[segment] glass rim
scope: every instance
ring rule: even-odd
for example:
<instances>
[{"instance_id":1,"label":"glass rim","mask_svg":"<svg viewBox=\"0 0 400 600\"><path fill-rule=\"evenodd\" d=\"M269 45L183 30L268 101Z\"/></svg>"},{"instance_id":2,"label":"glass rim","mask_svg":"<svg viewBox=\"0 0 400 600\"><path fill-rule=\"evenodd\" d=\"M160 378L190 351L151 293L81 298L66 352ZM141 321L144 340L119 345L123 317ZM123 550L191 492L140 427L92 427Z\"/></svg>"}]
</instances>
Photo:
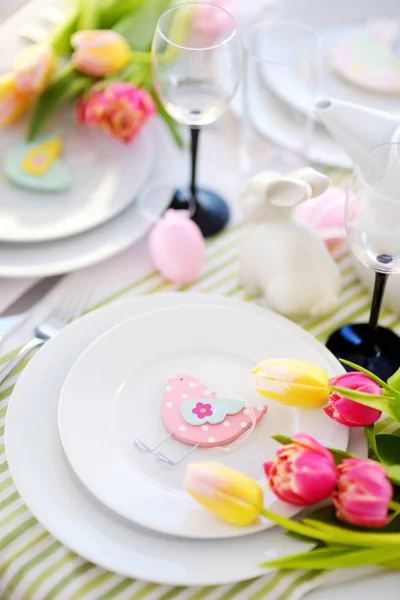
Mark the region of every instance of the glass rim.
<instances>
[{"instance_id":1,"label":"glass rim","mask_svg":"<svg viewBox=\"0 0 400 600\"><path fill-rule=\"evenodd\" d=\"M158 18L156 30L165 41L171 45L182 50L197 51L206 51L219 48L230 42L237 34L237 28L236 21L228 10L219 6L206 2L187 2L178 4L167 9ZM174 42L166 35L165 35L160 26L161 21L165 15L183 7L189 7L192 6L204 6L215 9L227 15L232 24L232 30L228 37L227 37L220 43L202 47L185 46Z\"/></svg>"},{"instance_id":2,"label":"glass rim","mask_svg":"<svg viewBox=\"0 0 400 600\"><path fill-rule=\"evenodd\" d=\"M350 177L347 195L350 194L352 185L357 179L361 180L363 186L364 186L369 190L379 196L379 199L399 203L400 201L400 194L397 198L380 192L374 189L374 186L366 180L363 170L359 162L354 167ZM400 141L398 142L388 142L374 145L366 151L370 153L380 148L398 147L400 152ZM378 170L378 173L383 173L387 170L388 166ZM400 160L399 161L399 169L400 167ZM389 162L389 156L388 158L388 164Z\"/></svg>"},{"instance_id":3,"label":"glass rim","mask_svg":"<svg viewBox=\"0 0 400 600\"><path fill-rule=\"evenodd\" d=\"M301 22L288 19L265 18L260 21L253 22L250 28L245 33L243 36L243 44L246 51L256 60L260 62L278 65L282 65L294 62L290 60L285 60L279 61L261 57L254 52L249 42L250 36L256 31L268 25L287 25L294 26L312 35L316 39L318 53L321 53L322 39L319 33ZM316 56L314 60L318 60L318 56Z\"/></svg>"}]
</instances>

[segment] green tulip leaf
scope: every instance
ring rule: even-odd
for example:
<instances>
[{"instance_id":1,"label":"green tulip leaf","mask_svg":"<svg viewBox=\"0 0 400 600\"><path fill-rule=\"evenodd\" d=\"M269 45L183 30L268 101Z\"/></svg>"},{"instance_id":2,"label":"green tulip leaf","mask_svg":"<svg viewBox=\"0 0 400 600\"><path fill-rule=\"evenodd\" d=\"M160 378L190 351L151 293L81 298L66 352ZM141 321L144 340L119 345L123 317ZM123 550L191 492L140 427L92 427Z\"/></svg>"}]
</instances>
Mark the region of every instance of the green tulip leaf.
<instances>
[{"instance_id":1,"label":"green tulip leaf","mask_svg":"<svg viewBox=\"0 0 400 600\"><path fill-rule=\"evenodd\" d=\"M400 367L388 380L387 382L389 386L393 389L394 389L400 393Z\"/></svg>"},{"instance_id":2,"label":"green tulip leaf","mask_svg":"<svg viewBox=\"0 0 400 600\"><path fill-rule=\"evenodd\" d=\"M101 16L99 8L99 4L98 0L82 0L81 3L80 12L78 17L77 30L91 30L100 28L101 20Z\"/></svg>"},{"instance_id":3,"label":"green tulip leaf","mask_svg":"<svg viewBox=\"0 0 400 600\"><path fill-rule=\"evenodd\" d=\"M76 71L69 65L64 69L42 95L37 100L31 118L28 131L28 141L34 140L45 124L55 112L65 104L79 96L80 94L89 89L93 82L92 78L83 75Z\"/></svg>"},{"instance_id":4,"label":"green tulip leaf","mask_svg":"<svg viewBox=\"0 0 400 600\"><path fill-rule=\"evenodd\" d=\"M353 568L390 562L400 560L400 547L387 546L389 547L380 547L378 552L375 547L361 549L352 547L326 548L317 549L307 552L290 556L272 561L264 563L260 566L290 569L317 569L330 570L342 568Z\"/></svg>"},{"instance_id":5,"label":"green tulip leaf","mask_svg":"<svg viewBox=\"0 0 400 600\"><path fill-rule=\"evenodd\" d=\"M150 51L154 34L157 24L158 18L170 4L170 0L147 0L141 3L135 11L125 12L119 21L114 24L113 29L125 38L133 51L141 51L143 52Z\"/></svg>"},{"instance_id":6,"label":"green tulip leaf","mask_svg":"<svg viewBox=\"0 0 400 600\"><path fill-rule=\"evenodd\" d=\"M379 459L382 464L391 466L396 465L400 467L400 438L391 434L381 434L376 436L375 437L375 446L376 450L374 450L376 455Z\"/></svg>"},{"instance_id":7,"label":"green tulip leaf","mask_svg":"<svg viewBox=\"0 0 400 600\"><path fill-rule=\"evenodd\" d=\"M387 474L389 479L396 485L400 486L400 464L395 464L397 465L392 465L388 467L387 468Z\"/></svg>"},{"instance_id":8,"label":"green tulip leaf","mask_svg":"<svg viewBox=\"0 0 400 600\"><path fill-rule=\"evenodd\" d=\"M175 141L179 148L184 148L184 142L177 125L173 118L169 115L163 106L153 86L149 84L149 90L156 105L158 113L165 122L169 129Z\"/></svg>"},{"instance_id":9,"label":"green tulip leaf","mask_svg":"<svg viewBox=\"0 0 400 600\"><path fill-rule=\"evenodd\" d=\"M125 16L132 14L139 9L139 7L145 3L151 5L153 0L102 0L101 7L101 29L110 29L120 20Z\"/></svg>"},{"instance_id":10,"label":"green tulip leaf","mask_svg":"<svg viewBox=\"0 0 400 600\"><path fill-rule=\"evenodd\" d=\"M360 372L366 375L375 382L383 389L387 389L385 390L389 391L392 389L389 384L384 381L371 372L356 364L351 362L344 359L339 359L341 363L342 363L347 366L349 366L355 370Z\"/></svg>"},{"instance_id":11,"label":"green tulip leaf","mask_svg":"<svg viewBox=\"0 0 400 600\"><path fill-rule=\"evenodd\" d=\"M79 13L80 13L80 0L74 0L69 3L68 13L63 21L51 31L49 42L56 53L60 56L65 56L71 53L72 49L70 41L71 37L77 30Z\"/></svg>"}]
</instances>

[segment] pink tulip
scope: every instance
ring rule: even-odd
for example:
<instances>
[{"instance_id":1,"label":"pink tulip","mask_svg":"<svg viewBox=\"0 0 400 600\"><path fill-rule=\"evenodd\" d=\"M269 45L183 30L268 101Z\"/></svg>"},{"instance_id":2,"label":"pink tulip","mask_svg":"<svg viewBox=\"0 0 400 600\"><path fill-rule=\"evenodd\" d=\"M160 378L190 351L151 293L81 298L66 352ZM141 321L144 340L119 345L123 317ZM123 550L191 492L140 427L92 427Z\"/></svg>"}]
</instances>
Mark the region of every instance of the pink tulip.
<instances>
[{"instance_id":1,"label":"pink tulip","mask_svg":"<svg viewBox=\"0 0 400 600\"><path fill-rule=\"evenodd\" d=\"M388 512L389 504L392 498L393 492L392 486L387 477L384 467L372 461L353 458L355 459L345 459L337 468L338 473L337 490L332 496L337 518L348 523L364 527L383 527L389 523Z\"/></svg>"},{"instance_id":2,"label":"pink tulip","mask_svg":"<svg viewBox=\"0 0 400 600\"><path fill-rule=\"evenodd\" d=\"M276 451L276 460L263 464L270 488L278 498L286 502L302 506L313 504L322 500L331 495L335 487L336 479L336 468L334 460L330 452L310 436L303 434L293 435L293 442Z\"/></svg>"},{"instance_id":3,"label":"pink tulip","mask_svg":"<svg viewBox=\"0 0 400 600\"><path fill-rule=\"evenodd\" d=\"M324 411L329 417L338 422L349 427L363 427L374 423L380 418L381 414L379 410L360 404L336 392L332 392L329 396L329 402ZM329 380L329 385L336 386L371 394L378 395L382 394L381 387L366 375L359 372L349 372Z\"/></svg>"},{"instance_id":4,"label":"pink tulip","mask_svg":"<svg viewBox=\"0 0 400 600\"><path fill-rule=\"evenodd\" d=\"M118 72L128 64L131 59L131 51L128 43L119 33L109 30L81 30L74 34L71 39L71 43L75 51L72 56L72 60L77 69L86 74L96 77L103 77Z\"/></svg>"},{"instance_id":5,"label":"pink tulip","mask_svg":"<svg viewBox=\"0 0 400 600\"><path fill-rule=\"evenodd\" d=\"M125 143L133 141L140 131L145 122L156 113L155 103L147 90L135 87L128 83L115 83L110 85L104 90L91 92L88 97L82 97L78 102L76 108L76 115L78 122L91 126L100 128Z\"/></svg>"}]
</instances>

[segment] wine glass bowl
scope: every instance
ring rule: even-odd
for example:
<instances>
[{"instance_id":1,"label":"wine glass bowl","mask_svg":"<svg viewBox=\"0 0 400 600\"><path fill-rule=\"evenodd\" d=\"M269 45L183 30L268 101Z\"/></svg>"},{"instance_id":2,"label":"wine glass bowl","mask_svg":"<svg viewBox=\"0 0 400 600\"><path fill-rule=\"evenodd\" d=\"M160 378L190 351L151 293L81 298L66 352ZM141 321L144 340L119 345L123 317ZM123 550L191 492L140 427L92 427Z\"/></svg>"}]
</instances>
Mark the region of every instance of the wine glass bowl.
<instances>
[{"instance_id":1,"label":"wine glass bowl","mask_svg":"<svg viewBox=\"0 0 400 600\"><path fill-rule=\"evenodd\" d=\"M347 194L345 218L347 234L351 249L360 262L375 272L375 282L369 322L345 325L331 335L327 342L328 348L339 358L344 358L370 370L385 380L400 367L400 339L395 333L383 327L378 327L378 320L388 275L400 274L400 145L396 143L378 145L366 152L353 173Z\"/></svg>"},{"instance_id":2,"label":"wine glass bowl","mask_svg":"<svg viewBox=\"0 0 400 600\"><path fill-rule=\"evenodd\" d=\"M201 128L214 122L221 117L238 88L241 71L241 46L233 17L224 9L215 5L198 2L175 5L165 11L159 19L152 44L152 67L154 87L167 113L179 123L191 127L191 141L192 166L190 186L188 190L177 190L171 204L173 208L190 208L193 215L193 219L199 226L205 236L213 235L225 226L229 218L229 209L222 198L209 190L197 189L196 172L199 135Z\"/></svg>"}]
</instances>

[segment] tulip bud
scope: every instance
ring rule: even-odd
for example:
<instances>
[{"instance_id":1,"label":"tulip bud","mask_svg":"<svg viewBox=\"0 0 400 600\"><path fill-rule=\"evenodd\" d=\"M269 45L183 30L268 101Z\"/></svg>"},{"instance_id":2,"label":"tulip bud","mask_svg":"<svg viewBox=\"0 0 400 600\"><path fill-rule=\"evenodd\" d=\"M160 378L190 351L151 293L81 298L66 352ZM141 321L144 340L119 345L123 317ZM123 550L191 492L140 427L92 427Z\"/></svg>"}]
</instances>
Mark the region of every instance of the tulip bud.
<instances>
[{"instance_id":1,"label":"tulip bud","mask_svg":"<svg viewBox=\"0 0 400 600\"><path fill-rule=\"evenodd\" d=\"M359 526L375 528L387 525L391 521L388 517L389 504L393 494L392 486L387 477L386 472L383 466L375 462L363 459L345 459L337 468L338 475L337 490L332 497L336 512L337 519Z\"/></svg>"},{"instance_id":2,"label":"tulip bud","mask_svg":"<svg viewBox=\"0 0 400 600\"><path fill-rule=\"evenodd\" d=\"M29 96L36 96L43 92L48 85L56 67L56 56L52 48L47 46L38 44L25 49L18 54L14 62L14 67L16 75L16 85L20 91Z\"/></svg>"},{"instance_id":3,"label":"tulip bud","mask_svg":"<svg viewBox=\"0 0 400 600\"><path fill-rule=\"evenodd\" d=\"M77 69L88 75L96 77L104 77L119 71L127 65L131 57L131 51L127 42L121 35L116 32L108 30L90 30L88 31L80 31L74 34L71 39L71 44L75 50L72 59Z\"/></svg>"},{"instance_id":4,"label":"tulip bud","mask_svg":"<svg viewBox=\"0 0 400 600\"><path fill-rule=\"evenodd\" d=\"M335 391L330 394L328 406L323 411L332 419L340 423L349 427L364 427L374 423L381 417L381 411L358 403L346 397ZM358 372L349 372L329 380L329 385L345 388L375 395L382 395L382 390L378 384L365 374Z\"/></svg>"},{"instance_id":5,"label":"tulip bud","mask_svg":"<svg viewBox=\"0 0 400 600\"><path fill-rule=\"evenodd\" d=\"M184 485L189 494L205 508L218 517L227 522L239 526L247 526L253 523L260 515L263 504L263 496L261 488L253 479L233 469L214 463L196 463L188 465Z\"/></svg>"},{"instance_id":6,"label":"tulip bud","mask_svg":"<svg viewBox=\"0 0 400 600\"><path fill-rule=\"evenodd\" d=\"M321 368L299 360L283 359L267 359L256 366L252 372L254 379L256 391L263 396L276 400L287 405L305 408L317 407L321 405L326 401L329 392L328 383L329 378L326 372Z\"/></svg>"},{"instance_id":7,"label":"tulip bud","mask_svg":"<svg viewBox=\"0 0 400 600\"><path fill-rule=\"evenodd\" d=\"M303 434L293 436L293 442L277 450L275 460L264 464L264 468L271 491L280 499L288 503L303 506L313 504L322 500L331 495L335 487L337 473L335 463L331 453L310 436Z\"/></svg>"},{"instance_id":8,"label":"tulip bud","mask_svg":"<svg viewBox=\"0 0 400 600\"><path fill-rule=\"evenodd\" d=\"M15 76L12 74L8 74L0 76L0 128L14 122L27 109L29 102L29 98L18 89L16 85Z\"/></svg>"}]
</instances>

